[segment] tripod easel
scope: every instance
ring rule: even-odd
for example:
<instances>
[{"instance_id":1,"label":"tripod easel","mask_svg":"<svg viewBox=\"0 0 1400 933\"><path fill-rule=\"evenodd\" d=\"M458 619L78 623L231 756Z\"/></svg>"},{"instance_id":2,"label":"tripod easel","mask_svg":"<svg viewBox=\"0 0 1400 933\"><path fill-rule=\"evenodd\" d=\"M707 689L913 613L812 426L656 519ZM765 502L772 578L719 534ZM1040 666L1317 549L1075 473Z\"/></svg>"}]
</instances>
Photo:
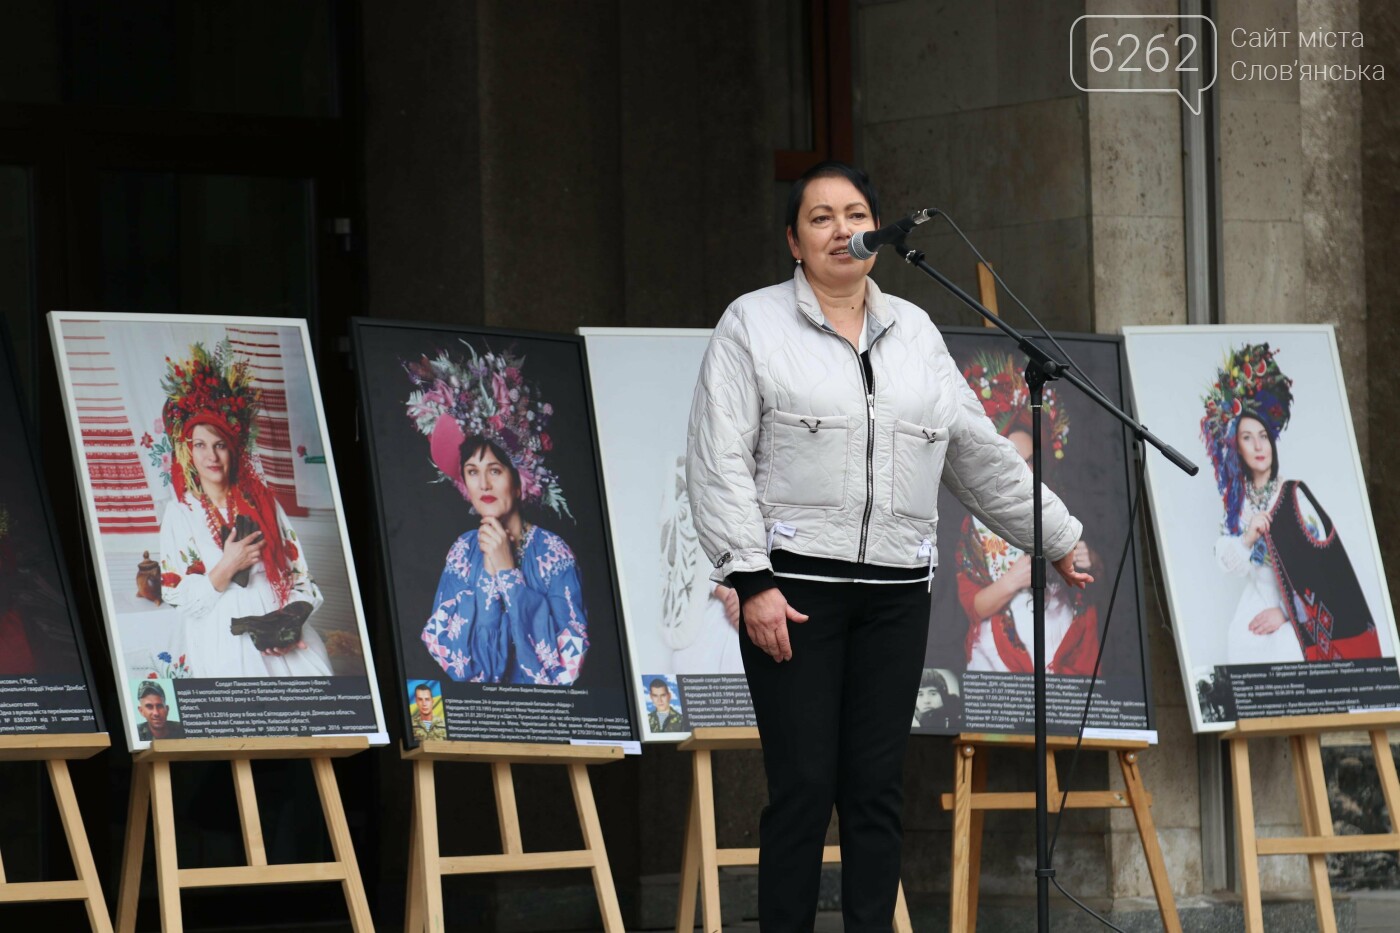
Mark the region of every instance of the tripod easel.
<instances>
[{"instance_id":1,"label":"tripod easel","mask_svg":"<svg viewBox=\"0 0 1400 933\"><path fill-rule=\"evenodd\" d=\"M83 902L92 929L101 933L110 933L112 926L68 769L68 760L87 759L110 746L110 739L106 733L17 735L0 737L0 762L45 761L76 874L76 880L56 880L33 882L8 882L0 862L0 903L44 902L78 900Z\"/></svg>"},{"instance_id":2,"label":"tripod easel","mask_svg":"<svg viewBox=\"0 0 1400 933\"><path fill-rule=\"evenodd\" d=\"M983 820L987 810L1032 810L1036 804L1033 791L986 792L989 754L992 749L1034 751L1034 737L1018 735L961 734L955 743L955 791L940 798L944 810L953 810L954 817L950 917L949 928L952 933L973 933L976 928ZM1123 777L1125 790L1071 791L1065 803L1065 808L1129 808L1133 812L1163 923L1168 933L1181 933L1181 926L1150 808L1152 800L1142 781L1137 761L1139 753L1149 747L1147 742L1112 739L1084 739L1081 749L1115 752ZM1048 737L1047 770L1049 778L1051 812L1059 812L1061 795L1054 757L1055 751L1074 748L1075 737Z\"/></svg>"},{"instance_id":3,"label":"tripod easel","mask_svg":"<svg viewBox=\"0 0 1400 933\"><path fill-rule=\"evenodd\" d=\"M340 881L355 933L372 933L373 925L331 759L353 755L369 748L366 736L335 737L157 740L135 755L116 922L119 933L133 933L136 918L148 818L153 822L157 878L162 930L166 933L180 933L183 929L180 893L185 888L239 886ZM230 762L247 863L241 866L181 868L176 848L176 825L171 782L171 763L197 760ZM268 864L250 762L257 759L310 759L335 860L331 862Z\"/></svg>"},{"instance_id":4,"label":"tripod easel","mask_svg":"<svg viewBox=\"0 0 1400 933\"><path fill-rule=\"evenodd\" d=\"M1235 728L1221 735L1229 743L1239 861L1239 877L1247 933L1264 933L1258 861L1260 857L1296 854L1307 855L1319 932L1335 933L1337 928L1325 855L1400 849L1400 787L1387 730L1400 728L1400 713L1389 711L1238 720ZM1328 733L1368 731L1383 794L1392 824L1390 833L1335 836L1321 756L1321 736ZM1305 834L1297 837L1259 838L1256 833L1248 743L1252 738L1288 737L1297 793Z\"/></svg>"},{"instance_id":5,"label":"tripod easel","mask_svg":"<svg viewBox=\"0 0 1400 933\"><path fill-rule=\"evenodd\" d=\"M442 886L443 875L586 869L591 872L606 933L624 933L621 912L601 830L587 767L622 760L623 748L616 746L577 746L528 743L429 741L401 754L413 766L414 798L409 883L404 929L408 933L441 933L445 928ZM495 855L443 856L440 851L434 765L447 761L487 763L491 765L503 852ZM511 767L515 764L552 764L567 767L584 841L582 850L524 852Z\"/></svg>"}]
</instances>

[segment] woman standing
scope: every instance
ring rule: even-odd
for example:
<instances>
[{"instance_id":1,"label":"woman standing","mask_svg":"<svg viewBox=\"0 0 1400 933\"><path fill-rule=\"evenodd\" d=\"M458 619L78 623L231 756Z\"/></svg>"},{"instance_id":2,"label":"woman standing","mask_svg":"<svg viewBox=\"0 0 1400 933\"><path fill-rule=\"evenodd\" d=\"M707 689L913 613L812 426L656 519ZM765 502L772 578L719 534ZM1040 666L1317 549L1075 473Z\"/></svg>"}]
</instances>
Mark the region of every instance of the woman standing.
<instances>
[{"instance_id":1,"label":"woman standing","mask_svg":"<svg viewBox=\"0 0 1400 933\"><path fill-rule=\"evenodd\" d=\"M865 174L842 162L822 162L795 182L787 211L787 242L797 266L791 281L742 296L726 309L707 350L689 421L688 480L696 526L718 582L728 581L742 597L741 650L763 745L770 797L760 825L760 919L764 932L812 930L823 842L833 803L839 813L843 862L843 910L846 931L890 930L899 882L903 759L925 654L939 478L995 532L1029 550L1032 527L1032 476L1013 446L993 428L924 311L881 291L868 276L874 260L858 261L846 249L852 235L879 225L878 197ZM1081 525L1047 489L1044 502L1046 553L1071 586L1092 581L1071 564Z\"/></svg>"},{"instance_id":2,"label":"woman standing","mask_svg":"<svg viewBox=\"0 0 1400 933\"><path fill-rule=\"evenodd\" d=\"M429 437L432 460L442 475L453 482L481 524L460 536L448 552L430 616L420 636L430 656L456 681L569 685L578 678L589 644L581 581L573 553L561 537L526 519L520 508L525 503L551 509L561 518L570 514L556 475L546 465L544 456L553 446L546 428L554 410L521 375L524 361L507 352L479 355L468 345L470 360L461 363L446 353L405 366L415 387L406 409L421 433Z\"/></svg>"},{"instance_id":3,"label":"woman standing","mask_svg":"<svg viewBox=\"0 0 1400 933\"><path fill-rule=\"evenodd\" d=\"M1268 344L1247 344L1230 353L1206 397L1201 429L1224 506L1221 534L1213 550L1220 569L1244 580L1244 588L1227 628L1227 664L1281 663L1380 657L1382 653L1374 620L1352 567L1330 518L1303 482L1279 480L1278 437L1291 419L1292 381L1282 373Z\"/></svg>"},{"instance_id":4,"label":"woman standing","mask_svg":"<svg viewBox=\"0 0 1400 933\"><path fill-rule=\"evenodd\" d=\"M167 363L163 423L175 450L170 478L175 497L164 510L160 534L162 600L180 612L182 651L194 677L330 676L333 672L322 638L305 622L324 600L312 577L295 531L253 464L256 417L261 401L243 362L235 359L224 342L211 354L200 344L193 345L189 359Z\"/></svg>"}]
</instances>

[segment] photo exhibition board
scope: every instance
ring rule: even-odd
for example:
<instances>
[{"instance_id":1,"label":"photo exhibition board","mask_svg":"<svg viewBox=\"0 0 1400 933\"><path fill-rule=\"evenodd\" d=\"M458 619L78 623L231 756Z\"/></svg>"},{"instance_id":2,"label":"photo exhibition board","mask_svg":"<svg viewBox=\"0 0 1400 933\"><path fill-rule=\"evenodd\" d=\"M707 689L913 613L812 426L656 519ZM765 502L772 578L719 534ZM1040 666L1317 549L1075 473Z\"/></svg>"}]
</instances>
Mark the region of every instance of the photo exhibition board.
<instances>
[{"instance_id":1,"label":"photo exhibition board","mask_svg":"<svg viewBox=\"0 0 1400 933\"><path fill-rule=\"evenodd\" d=\"M1147 473L1153 521L1193 728L1199 732L1223 731L1242 718L1308 715L1400 707L1400 680L1395 659L1396 629L1333 331L1330 325L1213 326L1123 328L1133 394L1142 421L1202 467L1192 478L1157 457L1148 457Z\"/></svg>"},{"instance_id":2,"label":"photo exhibition board","mask_svg":"<svg viewBox=\"0 0 1400 933\"><path fill-rule=\"evenodd\" d=\"M701 549L692 523L685 477L687 427L695 386L711 331L701 329L582 328L590 363L590 372L633 677L628 689L635 702L644 741L680 741L696 727L756 725L739 651L737 595L710 581L711 562Z\"/></svg>"},{"instance_id":3,"label":"photo exhibition board","mask_svg":"<svg viewBox=\"0 0 1400 933\"><path fill-rule=\"evenodd\" d=\"M126 734L134 751L156 738L294 737L366 734L375 745L388 742L308 335L303 320L248 317L52 312L49 321Z\"/></svg>"},{"instance_id":4,"label":"photo exhibition board","mask_svg":"<svg viewBox=\"0 0 1400 933\"><path fill-rule=\"evenodd\" d=\"M70 580L55 530L45 482L25 413L12 351L3 325L0 321L0 436L7 439L0 461L0 737L102 731Z\"/></svg>"},{"instance_id":5,"label":"photo exhibition board","mask_svg":"<svg viewBox=\"0 0 1400 933\"><path fill-rule=\"evenodd\" d=\"M353 326L362 418L376 495L380 538L395 636L406 741L445 740L631 744L636 742L608 525L582 338L559 335L357 319Z\"/></svg>"},{"instance_id":6,"label":"photo exhibition board","mask_svg":"<svg viewBox=\"0 0 1400 933\"><path fill-rule=\"evenodd\" d=\"M1070 384L1057 382L1047 386L1042 417L1044 480L1083 524L1082 545L1074 563L1096 578L1084 591L1070 588L1050 569L1046 607L1047 706L1049 734L1077 734L1101 644L1104 652L1086 727L1095 735L1156 739L1136 538L1129 535L1128 517L1136 486L1128 438L1120 423ZM913 713L913 731L927 734L987 733L1022 734L1034 732L1033 620L1028 554L993 533L944 486L939 495L937 547L938 555L924 671ZM1001 436L1015 445L1029 463L1031 418L1023 355L1001 333L984 328L940 328L955 362ZM1125 392L1118 337L1060 334L1055 338L1109 400L1122 407ZM1121 560L1123 567L1115 597L1112 587Z\"/></svg>"}]
</instances>

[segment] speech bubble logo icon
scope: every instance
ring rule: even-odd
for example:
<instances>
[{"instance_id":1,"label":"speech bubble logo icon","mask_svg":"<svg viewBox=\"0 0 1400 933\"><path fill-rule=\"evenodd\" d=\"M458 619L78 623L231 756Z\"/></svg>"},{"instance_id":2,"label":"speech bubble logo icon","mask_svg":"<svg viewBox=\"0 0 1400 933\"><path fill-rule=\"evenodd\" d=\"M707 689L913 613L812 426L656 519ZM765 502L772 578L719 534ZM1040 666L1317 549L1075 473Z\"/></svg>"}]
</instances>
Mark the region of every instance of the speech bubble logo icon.
<instances>
[{"instance_id":1,"label":"speech bubble logo icon","mask_svg":"<svg viewBox=\"0 0 1400 933\"><path fill-rule=\"evenodd\" d=\"M1160 93L1177 95L1194 115L1200 116L1205 95L1218 78L1218 33L1214 22L1205 15L1089 14L1078 17L1071 26L1069 49L1070 76L1075 88L1088 93Z\"/></svg>"}]
</instances>

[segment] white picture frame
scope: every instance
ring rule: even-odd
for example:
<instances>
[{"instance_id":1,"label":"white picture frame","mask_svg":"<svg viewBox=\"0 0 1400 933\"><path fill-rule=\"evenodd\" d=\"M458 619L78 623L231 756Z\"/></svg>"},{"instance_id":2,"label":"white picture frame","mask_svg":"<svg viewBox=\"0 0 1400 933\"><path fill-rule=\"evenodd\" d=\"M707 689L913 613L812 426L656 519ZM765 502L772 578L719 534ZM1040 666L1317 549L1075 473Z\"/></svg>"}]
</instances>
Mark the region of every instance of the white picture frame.
<instances>
[{"instance_id":1,"label":"white picture frame","mask_svg":"<svg viewBox=\"0 0 1400 933\"><path fill-rule=\"evenodd\" d=\"M48 318L96 582L121 703L122 729L133 752L149 745L139 734L133 682L148 679L178 683L181 678L174 654L157 666L159 655L149 652L163 636L178 640L179 612L128 594L135 584L117 578L117 566L137 568L133 556L159 547L159 533L118 534L100 515L78 407L79 384L102 385L113 417L122 418L131 436L122 444L136 453L148 478L145 489L133 477L132 492L146 495L159 522L159 503L169 496L150 477L160 472L141 444L160 419L160 381L165 373L164 357L183 360L196 340L211 347L227 336L231 327L276 334L280 360L287 360L286 389L300 396L288 403L299 411L307 447L317 443L325 468L310 470L306 493L315 503L318 553L307 556L313 573L324 574L325 607L333 605L337 629L357 638L342 662L326 660L340 669L327 678L269 675L285 686L297 681L333 679L352 690L360 727L352 731L377 746L388 742L371 649L306 320L244 316L52 311ZM318 726L313 715L291 717L307 727L280 725L281 719L215 723L212 711L205 726L191 721L192 698L181 696L186 735L211 737L344 735ZM341 696L300 693L303 711L323 699L334 704ZM152 653L151 676L142 677L136 662L143 653ZM214 707L233 702L233 693L211 700ZM89 381L74 378L81 371L100 377ZM316 683L298 684L297 690L320 690ZM220 676L212 678L224 683L240 678ZM302 479L289 480L300 493ZM149 514L137 523L149 527ZM255 705L256 698L237 701Z\"/></svg>"},{"instance_id":2,"label":"white picture frame","mask_svg":"<svg viewBox=\"0 0 1400 933\"><path fill-rule=\"evenodd\" d=\"M690 735L691 725L754 726L739 648L737 628L731 627L708 579L709 562L693 543L687 549L679 540L694 535L683 485L689 414L702 360L711 335L710 329L585 327L577 330L586 343L614 548L638 720L643 742L678 742ZM650 692L657 679L667 683L685 728L653 731ZM664 593L678 594L690 586L689 597L663 610ZM677 553L688 553L697 560L677 560ZM663 539L677 545L669 557ZM646 394L638 396L637 386L647 386Z\"/></svg>"},{"instance_id":3,"label":"white picture frame","mask_svg":"<svg viewBox=\"0 0 1400 933\"><path fill-rule=\"evenodd\" d=\"M1154 528L1170 615L1193 727L1196 732L1223 732L1246 715L1296 715L1400 706L1400 677L1395 668L1397 633L1333 329L1330 325L1214 325L1122 328L1136 412L1143 423L1201 467L1193 478L1150 451L1146 469ZM1343 546L1374 624L1380 657L1353 661L1270 661L1251 647L1250 610L1249 593L1268 593L1263 564L1253 560L1241 579L1227 575L1215 554L1224 533L1225 507L1201 433L1204 400L1229 352L1245 345L1268 343L1283 374L1292 380L1289 419L1274 444L1279 484L1291 479L1304 481L1330 518L1335 537ZM1270 695L1257 694L1240 679L1244 667L1256 669L1250 676L1269 684ZM1335 695L1318 695L1324 674ZM1289 622L1283 634L1296 631Z\"/></svg>"}]
</instances>

